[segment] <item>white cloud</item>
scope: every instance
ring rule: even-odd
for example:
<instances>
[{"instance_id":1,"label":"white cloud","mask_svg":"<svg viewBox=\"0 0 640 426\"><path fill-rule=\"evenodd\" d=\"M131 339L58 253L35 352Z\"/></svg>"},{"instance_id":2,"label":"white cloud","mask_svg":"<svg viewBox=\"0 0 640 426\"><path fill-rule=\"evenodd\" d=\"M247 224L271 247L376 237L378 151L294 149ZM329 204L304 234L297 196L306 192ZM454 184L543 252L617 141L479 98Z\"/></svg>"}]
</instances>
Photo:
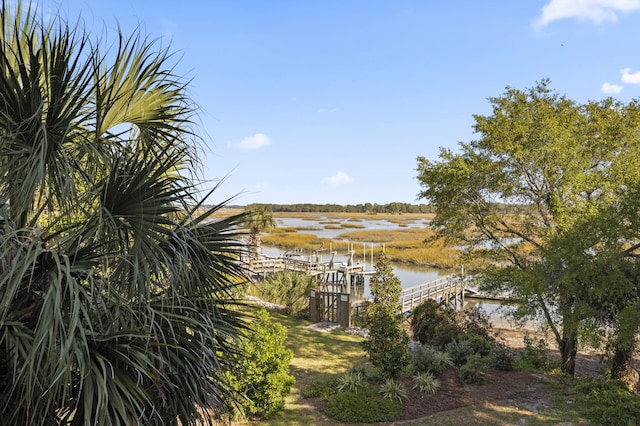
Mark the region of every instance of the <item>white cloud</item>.
<instances>
[{"instance_id":1,"label":"white cloud","mask_svg":"<svg viewBox=\"0 0 640 426\"><path fill-rule=\"evenodd\" d=\"M237 148L244 151L253 150L259 149L267 146L271 144L271 139L263 133L259 133L252 136L246 137L236 145Z\"/></svg>"},{"instance_id":2,"label":"white cloud","mask_svg":"<svg viewBox=\"0 0 640 426\"><path fill-rule=\"evenodd\" d=\"M321 108L316 111L319 113L335 113L339 111L339 108L335 108L336 107L332 108Z\"/></svg>"},{"instance_id":3,"label":"white cloud","mask_svg":"<svg viewBox=\"0 0 640 426\"><path fill-rule=\"evenodd\" d=\"M349 175L343 172L339 171L333 176L324 179L324 182L328 183L332 185L338 185L351 183L354 180Z\"/></svg>"},{"instance_id":4,"label":"white cloud","mask_svg":"<svg viewBox=\"0 0 640 426\"><path fill-rule=\"evenodd\" d=\"M617 94L621 92L623 88L623 86L622 85L607 83L609 82L605 82L601 87L601 91L606 94Z\"/></svg>"},{"instance_id":5,"label":"white cloud","mask_svg":"<svg viewBox=\"0 0 640 426\"><path fill-rule=\"evenodd\" d=\"M640 11L640 0L550 0L542 9L542 14L536 20L534 25L538 27L543 27L554 21L559 20L573 18L583 21L590 21L597 24L608 21L612 22L616 22L620 13L627 13L636 11Z\"/></svg>"},{"instance_id":6,"label":"white cloud","mask_svg":"<svg viewBox=\"0 0 640 426\"><path fill-rule=\"evenodd\" d=\"M631 72L631 68L626 68L621 70L622 77L621 78L622 82L630 84L640 84L640 71L633 73Z\"/></svg>"}]
</instances>

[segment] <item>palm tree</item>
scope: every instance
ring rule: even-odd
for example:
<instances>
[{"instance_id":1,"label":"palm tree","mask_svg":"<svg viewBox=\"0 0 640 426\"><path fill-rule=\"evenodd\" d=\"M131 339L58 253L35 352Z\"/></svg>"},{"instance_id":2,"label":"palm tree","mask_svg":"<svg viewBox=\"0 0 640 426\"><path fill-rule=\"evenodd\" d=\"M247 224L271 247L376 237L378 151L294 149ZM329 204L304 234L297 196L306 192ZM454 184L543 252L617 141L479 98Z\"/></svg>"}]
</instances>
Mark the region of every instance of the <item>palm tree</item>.
<instances>
[{"instance_id":1,"label":"palm tree","mask_svg":"<svg viewBox=\"0 0 640 426\"><path fill-rule=\"evenodd\" d=\"M45 26L32 9L18 4L13 11L3 0L0 35L0 389L1 424L69 424L73 425L194 424L201 415L211 421L216 410L233 403L234 396L223 376L246 320L237 312L237 288L244 273L237 260L244 250L241 242L243 214L213 221L212 214L228 203L228 199L198 216L193 214L205 200L197 200L198 182L186 172L197 168L197 138L193 124L195 109L186 95L186 85L172 72L171 55L137 33L127 38L121 32L112 52L77 26L72 28L58 17Z\"/></svg>"},{"instance_id":2,"label":"palm tree","mask_svg":"<svg viewBox=\"0 0 640 426\"><path fill-rule=\"evenodd\" d=\"M250 231L248 245L250 252L250 256L254 259L258 257L260 250L261 241L260 240L260 233L271 230L276 227L276 223L271 212L263 207L250 207L245 210L245 223Z\"/></svg>"}]
</instances>

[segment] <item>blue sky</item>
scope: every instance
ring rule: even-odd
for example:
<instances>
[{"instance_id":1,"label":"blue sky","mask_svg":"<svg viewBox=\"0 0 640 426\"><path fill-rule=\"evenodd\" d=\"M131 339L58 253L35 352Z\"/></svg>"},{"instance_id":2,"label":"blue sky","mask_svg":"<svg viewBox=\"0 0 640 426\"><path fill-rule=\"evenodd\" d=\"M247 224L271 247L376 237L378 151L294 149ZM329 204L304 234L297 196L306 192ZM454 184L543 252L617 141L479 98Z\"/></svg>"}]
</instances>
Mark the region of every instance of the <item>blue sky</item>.
<instances>
[{"instance_id":1,"label":"blue sky","mask_svg":"<svg viewBox=\"0 0 640 426\"><path fill-rule=\"evenodd\" d=\"M180 56L177 71L191 80L191 95L200 107L200 129L209 147L201 154L206 188L224 179L212 202L235 196L233 204L268 203L327 203L344 204L405 202L417 204L420 187L416 178L417 156L437 160L440 146L455 149L459 141L473 141L473 114L490 114L488 98L500 96L508 86L524 90L549 77L553 89L580 103L612 96L626 102L640 95L640 0L450 0L446 1L374 0L186 0L181 2L160 0L43 0L39 5L46 14L58 12L74 22L79 16L90 31L114 41L118 24L127 34L139 27L151 38L157 38Z\"/></svg>"}]
</instances>

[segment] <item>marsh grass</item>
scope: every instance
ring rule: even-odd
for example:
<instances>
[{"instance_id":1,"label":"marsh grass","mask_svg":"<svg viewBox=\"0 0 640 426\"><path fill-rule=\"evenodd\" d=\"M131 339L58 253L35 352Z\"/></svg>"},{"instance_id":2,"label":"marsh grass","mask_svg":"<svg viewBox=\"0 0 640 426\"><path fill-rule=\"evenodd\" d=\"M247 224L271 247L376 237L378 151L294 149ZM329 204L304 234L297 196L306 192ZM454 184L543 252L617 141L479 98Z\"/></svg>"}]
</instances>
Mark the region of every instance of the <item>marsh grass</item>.
<instances>
[{"instance_id":1,"label":"marsh grass","mask_svg":"<svg viewBox=\"0 0 640 426\"><path fill-rule=\"evenodd\" d=\"M409 243L418 243L422 246L424 241L434 236L434 231L428 228L400 228L402 229L388 230L366 230L340 233L336 238L354 241L380 243L388 243L392 242L408 244Z\"/></svg>"},{"instance_id":2,"label":"marsh grass","mask_svg":"<svg viewBox=\"0 0 640 426\"><path fill-rule=\"evenodd\" d=\"M354 242L369 242L379 244L384 244L384 249L388 259L393 262L444 269L456 268L460 263L460 251L451 247L445 247L437 242L431 243L424 243L434 237L434 230L427 228L411 228L407 227L394 230L367 230L341 233L336 238L344 239Z\"/></svg>"},{"instance_id":3,"label":"marsh grass","mask_svg":"<svg viewBox=\"0 0 640 426\"><path fill-rule=\"evenodd\" d=\"M271 234L273 234L294 233L299 232L301 228L299 227L277 227L271 231Z\"/></svg>"},{"instance_id":4,"label":"marsh grass","mask_svg":"<svg viewBox=\"0 0 640 426\"><path fill-rule=\"evenodd\" d=\"M367 226L360 223L343 223L339 226L342 228L348 228L363 229Z\"/></svg>"},{"instance_id":5,"label":"marsh grass","mask_svg":"<svg viewBox=\"0 0 640 426\"><path fill-rule=\"evenodd\" d=\"M265 246L275 247L284 250L299 249L307 251L315 250L323 241L328 247L332 240L325 238L320 238L312 234L302 233L298 232L290 233L275 232L262 237L262 241ZM346 248L346 243L344 245Z\"/></svg>"},{"instance_id":6,"label":"marsh grass","mask_svg":"<svg viewBox=\"0 0 640 426\"><path fill-rule=\"evenodd\" d=\"M443 269L457 268L460 262L460 251L451 247L444 247L438 243L428 244L424 241L434 238L434 231L428 228L408 227L394 230L362 230L340 233L335 239L321 238L311 234L300 232L300 228L278 228L270 234L262 237L262 241L265 246L275 247L284 250L298 249L310 254L324 242L324 247L327 251L329 247L340 253L347 253L350 243L355 251L355 258L363 257L363 246L355 243L367 243L367 252L371 248L369 244L379 245L381 249L384 248L388 258L392 262ZM327 225L324 229L341 229L342 226ZM360 227L367 227L364 225L354 225Z\"/></svg>"}]
</instances>

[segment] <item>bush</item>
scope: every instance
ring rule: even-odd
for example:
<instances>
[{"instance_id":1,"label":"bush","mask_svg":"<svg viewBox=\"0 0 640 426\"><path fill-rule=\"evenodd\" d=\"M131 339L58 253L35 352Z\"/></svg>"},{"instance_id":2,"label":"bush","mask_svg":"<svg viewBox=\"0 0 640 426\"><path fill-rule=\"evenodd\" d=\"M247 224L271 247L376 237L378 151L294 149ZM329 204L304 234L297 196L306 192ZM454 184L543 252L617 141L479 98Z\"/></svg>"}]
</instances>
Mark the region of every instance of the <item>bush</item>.
<instances>
[{"instance_id":1,"label":"bush","mask_svg":"<svg viewBox=\"0 0 640 426\"><path fill-rule=\"evenodd\" d=\"M380 252L375 266L376 272L370 279L370 290L374 301L367 307L367 321L369 325L369 337L363 341L363 347L367 353L372 364L379 369L383 376L389 378L395 377L406 367L408 360L408 347L409 337L406 332L401 326L401 322L404 316L398 313L398 301L401 291L401 283L393 273L393 269L386 259L384 252Z\"/></svg>"},{"instance_id":2,"label":"bush","mask_svg":"<svg viewBox=\"0 0 640 426\"><path fill-rule=\"evenodd\" d=\"M387 422L395 420L400 414L402 410L402 404L396 400L387 399L373 390L371 387L364 387L361 391L357 393L347 391L330 396L327 405L326 414L331 418L338 421L348 423L364 423Z\"/></svg>"},{"instance_id":3,"label":"bush","mask_svg":"<svg viewBox=\"0 0 640 426\"><path fill-rule=\"evenodd\" d=\"M479 335L490 341L494 340L490 335L490 331L492 327L489 316L484 309L478 306L472 308L464 311L462 326L466 334Z\"/></svg>"},{"instance_id":4,"label":"bush","mask_svg":"<svg viewBox=\"0 0 640 426\"><path fill-rule=\"evenodd\" d=\"M464 383L469 384L479 384L484 382L484 377L488 368L487 361L480 354L473 354L468 357L466 363L459 368L459 376Z\"/></svg>"},{"instance_id":5,"label":"bush","mask_svg":"<svg viewBox=\"0 0 640 426\"><path fill-rule=\"evenodd\" d=\"M428 344L438 348L443 348L450 342L458 338L463 331L456 317L455 311L450 308L442 306L432 300L427 300L413 310L411 318L411 328L414 340L418 341L423 344Z\"/></svg>"},{"instance_id":6,"label":"bush","mask_svg":"<svg viewBox=\"0 0 640 426\"><path fill-rule=\"evenodd\" d=\"M338 386L338 379L334 376L327 377L323 377L316 380L302 390L302 396L305 398L320 398L326 400L330 395L334 394L336 389Z\"/></svg>"},{"instance_id":7,"label":"bush","mask_svg":"<svg viewBox=\"0 0 640 426\"><path fill-rule=\"evenodd\" d=\"M387 379L384 384L380 388L379 393L385 398L395 400L402 403L402 400L407 399L407 394L402 383L393 379Z\"/></svg>"},{"instance_id":8,"label":"bush","mask_svg":"<svg viewBox=\"0 0 640 426\"><path fill-rule=\"evenodd\" d=\"M578 379L575 381L576 399L576 403L585 408L583 412L586 417L595 424L608 426L627 425L636 425L640 416L640 398L635 392L630 392L622 382L611 380L600 380L596 381L589 379Z\"/></svg>"},{"instance_id":9,"label":"bush","mask_svg":"<svg viewBox=\"0 0 640 426\"><path fill-rule=\"evenodd\" d=\"M510 371L514 369L513 355L511 350L507 347L499 344L495 344L492 348L489 357L489 363L491 368L493 368L504 371Z\"/></svg>"},{"instance_id":10,"label":"bush","mask_svg":"<svg viewBox=\"0 0 640 426\"><path fill-rule=\"evenodd\" d=\"M454 366L454 362L448 353L439 351L430 347L420 346L409 353L409 362L411 374L417 374L429 372L436 374L440 372L448 369Z\"/></svg>"},{"instance_id":11,"label":"bush","mask_svg":"<svg viewBox=\"0 0 640 426\"><path fill-rule=\"evenodd\" d=\"M363 387L364 383L364 376L361 371L352 369L340 377L338 381L337 389L339 392L343 392L347 391L351 392L356 393Z\"/></svg>"},{"instance_id":12,"label":"bush","mask_svg":"<svg viewBox=\"0 0 640 426\"><path fill-rule=\"evenodd\" d=\"M484 357L488 356L492 349L494 345L494 341L490 338L484 335L472 333L465 335L464 339L471 347L474 354L479 354Z\"/></svg>"},{"instance_id":13,"label":"bush","mask_svg":"<svg viewBox=\"0 0 640 426\"><path fill-rule=\"evenodd\" d=\"M233 371L226 374L235 391L247 398L240 401L242 412L235 415L249 414L261 418L266 418L284 407L284 401L295 381L294 377L288 374L287 370L294 352L285 348L286 329L282 324L272 322L269 313L264 309L259 309L256 315L256 320L252 323L252 327L241 340L243 352L238 355L237 366Z\"/></svg>"},{"instance_id":14,"label":"bush","mask_svg":"<svg viewBox=\"0 0 640 426\"><path fill-rule=\"evenodd\" d=\"M315 278L306 274L288 270L286 271L281 271L268 275L258 287L259 297L265 301L284 306L287 314L294 314L304 316L308 311L310 290L316 286L316 282Z\"/></svg>"},{"instance_id":15,"label":"bush","mask_svg":"<svg viewBox=\"0 0 640 426\"><path fill-rule=\"evenodd\" d=\"M465 364L470 356L475 355L475 350L471 343L467 340L455 340L446 345L446 351L455 365L459 367Z\"/></svg>"},{"instance_id":16,"label":"bush","mask_svg":"<svg viewBox=\"0 0 640 426\"><path fill-rule=\"evenodd\" d=\"M418 388L422 393L435 393L440 386L440 382L434 378L433 374L428 372L423 372L413 377L414 383L414 389Z\"/></svg>"},{"instance_id":17,"label":"bush","mask_svg":"<svg viewBox=\"0 0 640 426\"><path fill-rule=\"evenodd\" d=\"M550 364L549 348L547 342L543 339L535 340L527 332L523 338L524 348L520 356L525 366L536 369L546 369Z\"/></svg>"}]
</instances>

